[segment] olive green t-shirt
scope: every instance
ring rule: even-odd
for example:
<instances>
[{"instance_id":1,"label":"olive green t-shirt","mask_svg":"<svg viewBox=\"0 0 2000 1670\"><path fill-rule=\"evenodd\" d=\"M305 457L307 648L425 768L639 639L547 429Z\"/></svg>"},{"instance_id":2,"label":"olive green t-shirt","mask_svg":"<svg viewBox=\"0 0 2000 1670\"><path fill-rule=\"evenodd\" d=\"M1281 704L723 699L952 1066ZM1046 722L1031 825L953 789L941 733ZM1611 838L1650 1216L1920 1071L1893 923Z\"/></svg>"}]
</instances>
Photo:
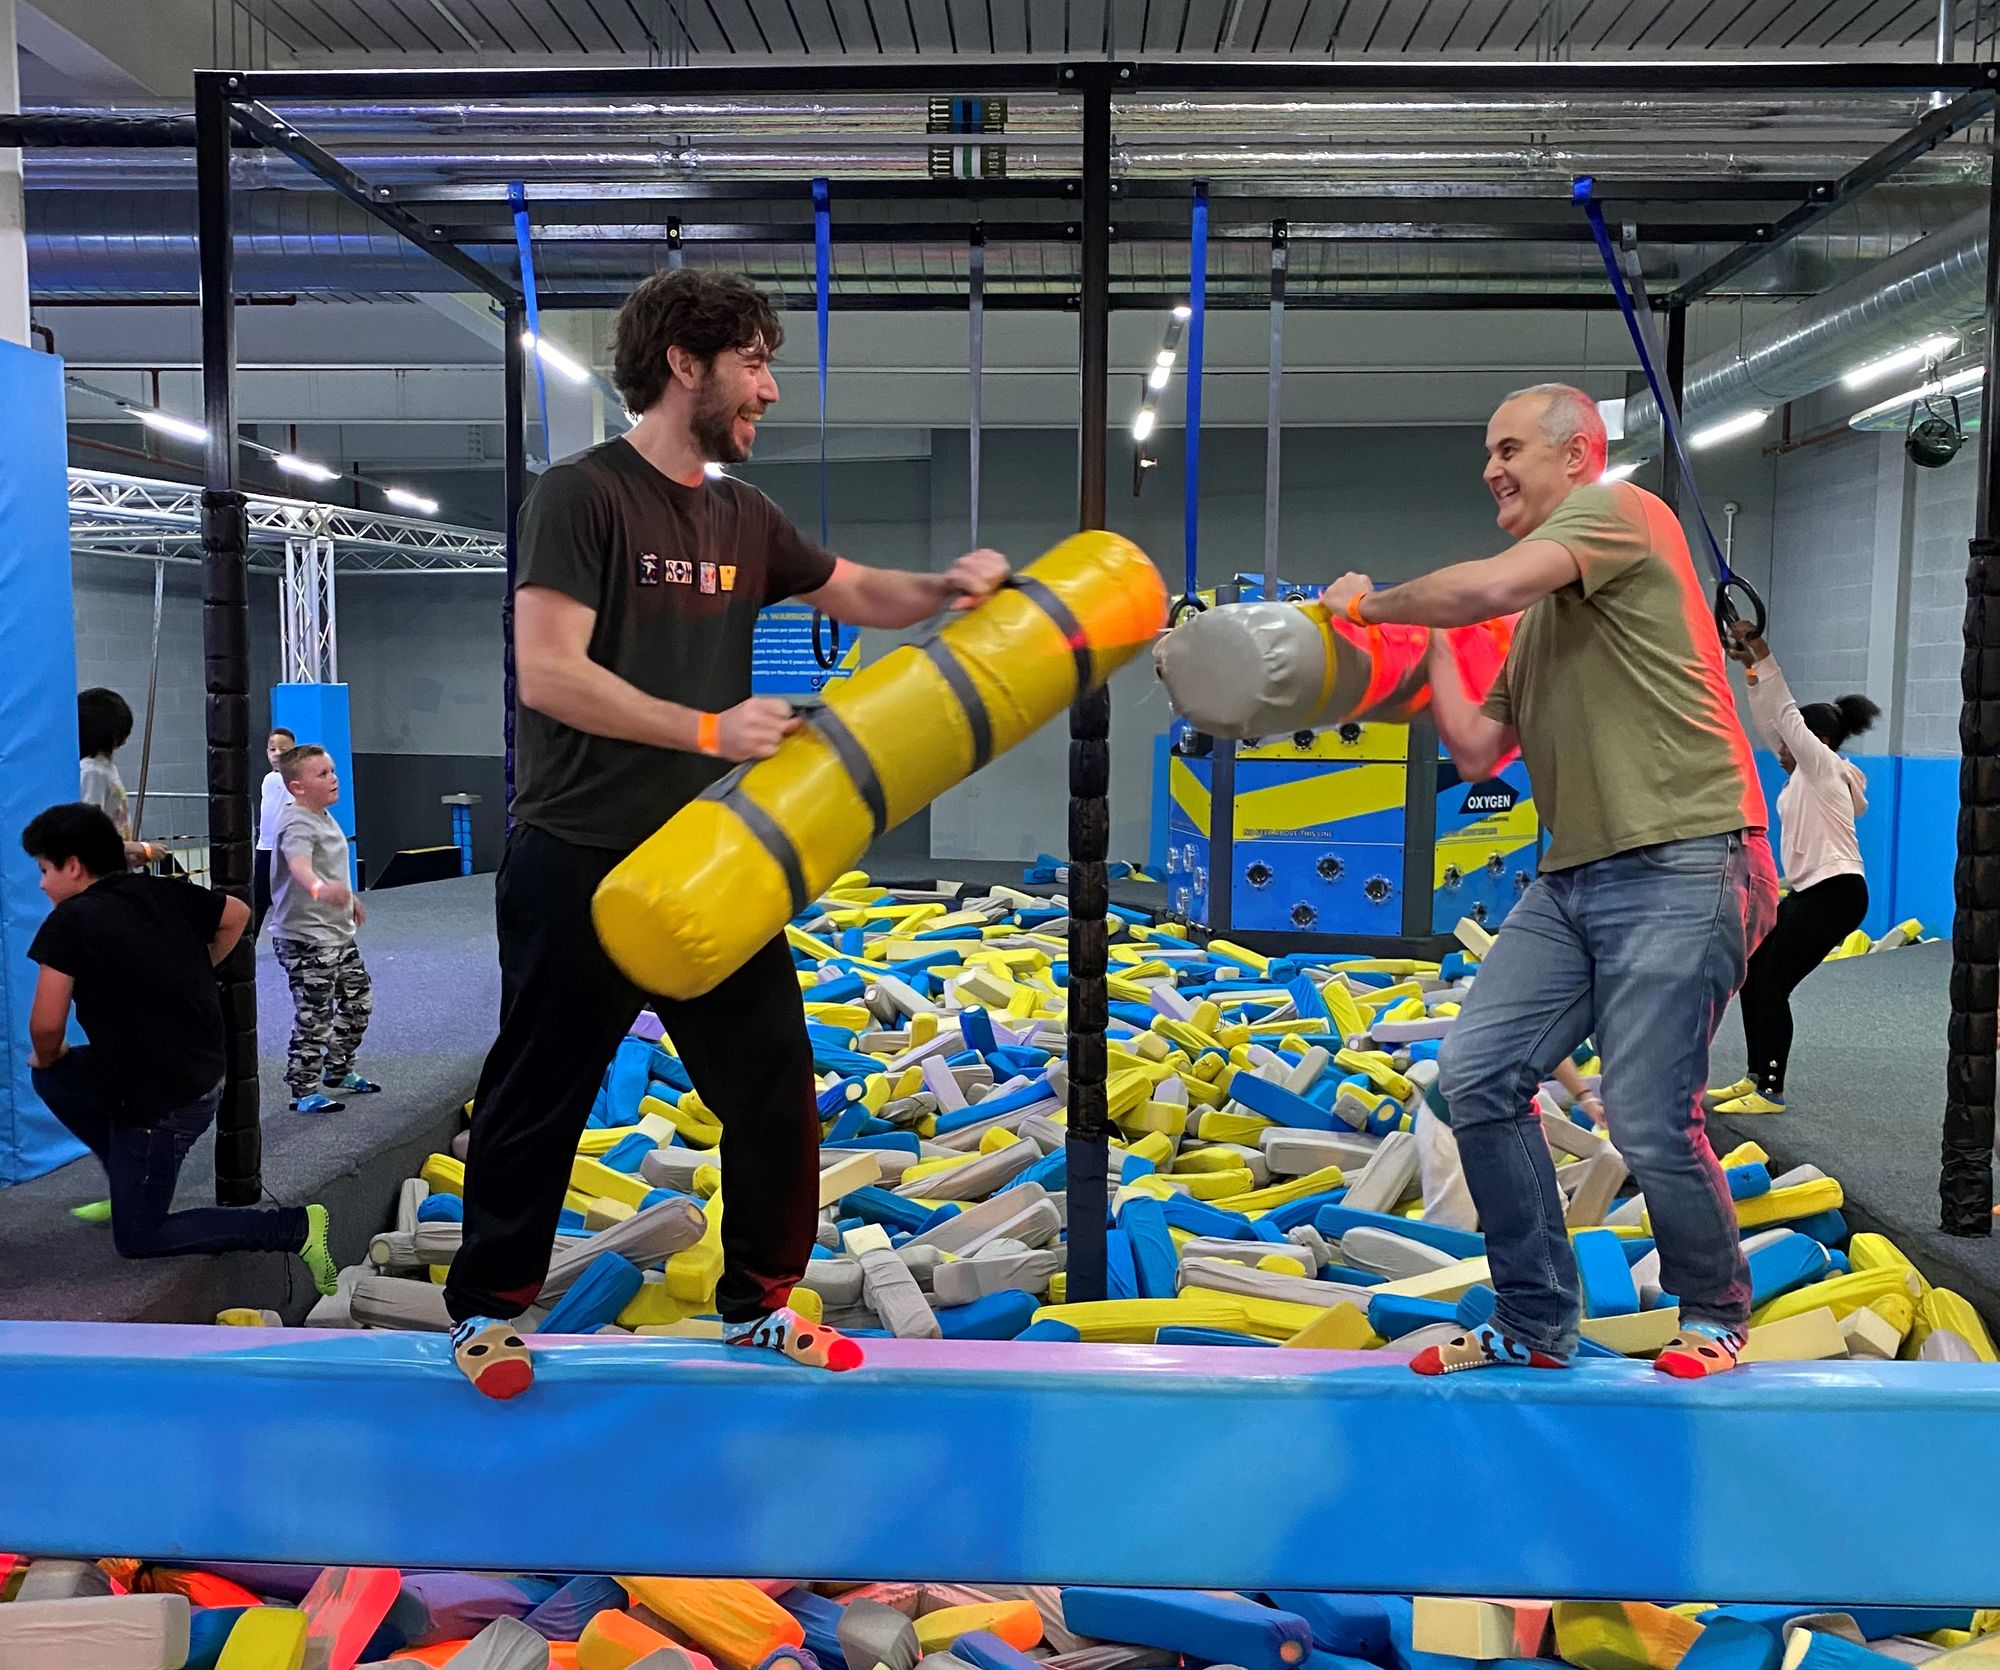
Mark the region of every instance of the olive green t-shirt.
<instances>
[{"instance_id":1,"label":"olive green t-shirt","mask_svg":"<svg viewBox=\"0 0 2000 1670\"><path fill-rule=\"evenodd\" d=\"M1575 557L1581 577L1536 603L1521 616L1505 663L1482 711L1516 730L1543 825L1553 833L1539 866L1547 873L1660 843L1767 826L1763 797L1727 677L1722 650L1679 523L1664 501L1628 482L1580 486L1527 539L1559 542Z\"/></svg>"}]
</instances>

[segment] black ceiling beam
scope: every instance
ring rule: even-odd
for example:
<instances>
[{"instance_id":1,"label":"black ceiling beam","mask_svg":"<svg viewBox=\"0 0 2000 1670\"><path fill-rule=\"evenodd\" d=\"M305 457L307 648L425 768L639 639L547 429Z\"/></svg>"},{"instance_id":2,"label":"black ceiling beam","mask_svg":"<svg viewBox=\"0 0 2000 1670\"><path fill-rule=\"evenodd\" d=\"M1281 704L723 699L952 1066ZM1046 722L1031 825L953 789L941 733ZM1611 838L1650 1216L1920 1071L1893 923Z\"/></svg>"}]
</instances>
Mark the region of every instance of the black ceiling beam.
<instances>
[{"instance_id":1,"label":"black ceiling beam","mask_svg":"<svg viewBox=\"0 0 2000 1670\"><path fill-rule=\"evenodd\" d=\"M1593 94L1715 93L1725 91L1765 94L1944 92L1949 97L1986 83L1986 66L1968 63L1770 62L1631 61L1495 62L1354 59L1346 62L1269 63L1202 58L1190 61L1145 59L1133 63L1125 83L1134 94L1275 93L1294 91L1429 95L1457 92L1512 92L1564 98Z\"/></svg>"},{"instance_id":2,"label":"black ceiling beam","mask_svg":"<svg viewBox=\"0 0 2000 1670\"><path fill-rule=\"evenodd\" d=\"M277 103L302 100L438 101L451 104L481 99L700 97L904 94L981 96L1017 93L1058 93L1076 86L1075 68L1054 60L984 63L936 59L866 62L816 61L809 65L732 65L536 68L453 68L232 72L227 79L230 95Z\"/></svg>"},{"instance_id":3,"label":"black ceiling beam","mask_svg":"<svg viewBox=\"0 0 2000 1670\"><path fill-rule=\"evenodd\" d=\"M1607 292L1525 291L1514 293L1444 291L1316 292L1287 289L1286 306L1309 311L1486 311L1495 310L1616 311L1616 302ZM842 294L837 288L829 299L832 311L854 313L965 312L968 298L956 292ZM1024 294L987 290L983 303L991 311L1077 313L1080 296L1074 291ZM630 290L542 290L538 300L545 311L615 310L627 299ZM1114 291L1109 300L1110 311L1164 312L1185 301L1185 291ZM1211 283L1206 303L1210 312L1269 311L1268 286L1236 292L1219 290ZM815 304L809 285L803 283L795 292L766 284L765 292L780 311L810 311Z\"/></svg>"},{"instance_id":4,"label":"black ceiling beam","mask_svg":"<svg viewBox=\"0 0 2000 1670\"><path fill-rule=\"evenodd\" d=\"M1746 243L1679 286L1664 299L1666 307L1685 306L1765 258L1771 252L1847 205L1860 194L1889 178L1954 135L1990 113L1996 101L1992 83L2000 82L2000 66L1980 66L1981 85L1924 116L1914 127L1835 181L1816 184L1802 203Z\"/></svg>"}]
</instances>

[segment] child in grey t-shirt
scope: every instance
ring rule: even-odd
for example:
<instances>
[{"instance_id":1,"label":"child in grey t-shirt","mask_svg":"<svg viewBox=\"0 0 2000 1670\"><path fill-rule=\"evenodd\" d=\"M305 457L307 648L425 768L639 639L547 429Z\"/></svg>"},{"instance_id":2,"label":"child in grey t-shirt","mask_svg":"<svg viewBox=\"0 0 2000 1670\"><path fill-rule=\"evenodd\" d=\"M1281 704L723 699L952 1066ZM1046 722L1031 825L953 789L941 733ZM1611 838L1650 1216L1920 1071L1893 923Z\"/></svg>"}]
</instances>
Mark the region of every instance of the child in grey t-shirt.
<instances>
[{"instance_id":1,"label":"child in grey t-shirt","mask_svg":"<svg viewBox=\"0 0 2000 1670\"><path fill-rule=\"evenodd\" d=\"M339 783L329 754L316 745L287 749L278 765L291 798L278 815L273 847L272 944L289 982L296 1010L285 1073L293 1110L306 1113L337 1112L346 1105L326 1093L327 1089L365 1095L381 1088L352 1070L372 1009L372 984L355 942L356 929L365 921L365 907L349 886L349 843L328 809L339 796Z\"/></svg>"}]
</instances>

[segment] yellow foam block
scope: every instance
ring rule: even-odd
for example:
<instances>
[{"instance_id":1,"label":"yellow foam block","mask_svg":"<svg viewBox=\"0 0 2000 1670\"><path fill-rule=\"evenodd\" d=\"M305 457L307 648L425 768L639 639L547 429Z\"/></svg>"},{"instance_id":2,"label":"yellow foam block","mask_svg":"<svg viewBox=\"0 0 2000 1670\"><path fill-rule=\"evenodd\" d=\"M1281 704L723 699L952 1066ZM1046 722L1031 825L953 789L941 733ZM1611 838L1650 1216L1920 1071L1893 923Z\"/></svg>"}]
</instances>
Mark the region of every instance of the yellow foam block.
<instances>
[{"instance_id":1,"label":"yellow foam block","mask_svg":"<svg viewBox=\"0 0 2000 1670\"><path fill-rule=\"evenodd\" d=\"M1151 1343L1160 1326L1198 1326L1280 1340L1289 1339L1322 1313L1322 1307L1189 1288L1169 1300L1114 1300L1074 1305L1055 1303L1036 1312L1034 1320L1049 1318L1076 1326L1083 1341ZM1055 1297L1056 1284L1052 1278L1051 1297Z\"/></svg>"},{"instance_id":2,"label":"yellow foam block","mask_svg":"<svg viewBox=\"0 0 2000 1670\"><path fill-rule=\"evenodd\" d=\"M921 1066L911 1066L898 1075L891 1088L891 1099L899 1099L916 1094L924 1088L924 1080ZM933 1020L933 1034L935 1029L935 1017L927 1017ZM914 1040L914 1025L912 1031Z\"/></svg>"},{"instance_id":3,"label":"yellow foam block","mask_svg":"<svg viewBox=\"0 0 2000 1670\"><path fill-rule=\"evenodd\" d=\"M693 1192L698 1199L706 1201L719 1194L721 1183L721 1174L717 1166L705 1164L697 1167L693 1181Z\"/></svg>"},{"instance_id":4,"label":"yellow foam block","mask_svg":"<svg viewBox=\"0 0 2000 1670\"><path fill-rule=\"evenodd\" d=\"M881 1174L880 1158L873 1151L861 1150L843 1156L820 1170L818 1181L818 1203L821 1208L829 1206L855 1190L879 1181Z\"/></svg>"},{"instance_id":5,"label":"yellow foam block","mask_svg":"<svg viewBox=\"0 0 2000 1670\"><path fill-rule=\"evenodd\" d=\"M1721 1157L1719 1163L1725 1168L1754 1163L1767 1163L1769 1159L1768 1153L1757 1143L1747 1141L1740 1144Z\"/></svg>"},{"instance_id":6,"label":"yellow foam block","mask_svg":"<svg viewBox=\"0 0 2000 1670\"><path fill-rule=\"evenodd\" d=\"M1218 1047L1218 1040L1188 1023L1161 1014L1151 1022L1151 1030L1195 1054L1210 1048Z\"/></svg>"},{"instance_id":7,"label":"yellow foam block","mask_svg":"<svg viewBox=\"0 0 2000 1670\"><path fill-rule=\"evenodd\" d=\"M616 1580L636 1600L702 1649L724 1670L750 1670L775 1650L803 1645L803 1626L758 1587L744 1580L643 1577L620 1577Z\"/></svg>"},{"instance_id":8,"label":"yellow foam block","mask_svg":"<svg viewBox=\"0 0 2000 1670\"><path fill-rule=\"evenodd\" d=\"M1219 1203L1231 1210L1254 1215L1269 1211L1315 1194L1339 1188L1344 1181L1344 1174L1339 1166L1328 1166L1296 1178L1239 1195L1222 1198Z\"/></svg>"},{"instance_id":9,"label":"yellow foam block","mask_svg":"<svg viewBox=\"0 0 2000 1670\"><path fill-rule=\"evenodd\" d=\"M1740 1363L1795 1361L1816 1361L1844 1357L1847 1353L1847 1342L1833 1309L1822 1306L1750 1328L1746 1344L1739 1356Z\"/></svg>"},{"instance_id":10,"label":"yellow foam block","mask_svg":"<svg viewBox=\"0 0 2000 1670\"><path fill-rule=\"evenodd\" d=\"M1913 1329L1905 1343L1903 1355L1914 1357L1932 1332L1942 1329L1958 1335L1968 1343L1981 1362L1992 1363L1997 1360L1994 1343L1982 1319L1963 1297L1948 1288L1933 1288L1916 1301Z\"/></svg>"},{"instance_id":11,"label":"yellow foam block","mask_svg":"<svg viewBox=\"0 0 2000 1670\"><path fill-rule=\"evenodd\" d=\"M720 1122L698 1105L691 1093L678 1104L670 1103L662 1098L647 1096L639 1104L640 1115L654 1115L669 1121L693 1147L714 1147L720 1140Z\"/></svg>"},{"instance_id":12,"label":"yellow foam block","mask_svg":"<svg viewBox=\"0 0 2000 1670\"><path fill-rule=\"evenodd\" d=\"M982 1155L996 1152L1022 1140L1016 1133L997 1126L984 1132L980 1140L979 1151Z\"/></svg>"},{"instance_id":13,"label":"yellow foam block","mask_svg":"<svg viewBox=\"0 0 2000 1670\"><path fill-rule=\"evenodd\" d=\"M1266 973L1271 965L1269 957L1225 939L1215 938L1209 941L1207 949L1213 954L1229 957L1244 963L1257 973Z\"/></svg>"},{"instance_id":14,"label":"yellow foam block","mask_svg":"<svg viewBox=\"0 0 2000 1670\"><path fill-rule=\"evenodd\" d=\"M1598 1318L1583 1318L1578 1326L1582 1336L1597 1344L1626 1356L1649 1357L1657 1354L1679 1329L1678 1307L1656 1309Z\"/></svg>"},{"instance_id":15,"label":"yellow foam block","mask_svg":"<svg viewBox=\"0 0 2000 1670\"><path fill-rule=\"evenodd\" d=\"M1539 1657L1549 1631L1550 1602L1490 1600L1419 1595L1413 1601L1412 1642L1415 1650L1477 1660Z\"/></svg>"},{"instance_id":16,"label":"yellow foam block","mask_svg":"<svg viewBox=\"0 0 2000 1670\"><path fill-rule=\"evenodd\" d=\"M663 1281L646 1281L615 1319L619 1326L641 1332L653 1329L672 1329L708 1307L700 1301L685 1301L674 1296Z\"/></svg>"},{"instance_id":17,"label":"yellow foam block","mask_svg":"<svg viewBox=\"0 0 2000 1670\"><path fill-rule=\"evenodd\" d=\"M1753 1327L1824 1307L1833 1310L1836 1320L1885 1296L1900 1293L1915 1298L1911 1273L1891 1266L1861 1271L1853 1271L1790 1290L1755 1310L1749 1320Z\"/></svg>"},{"instance_id":18,"label":"yellow foam block","mask_svg":"<svg viewBox=\"0 0 2000 1670\"><path fill-rule=\"evenodd\" d=\"M940 1019L936 1013L924 1012L913 1016L910 1021L910 1041L912 1047L920 1046L936 1037L940 1026ZM919 1068L919 1082L922 1074Z\"/></svg>"},{"instance_id":19,"label":"yellow foam block","mask_svg":"<svg viewBox=\"0 0 2000 1670\"><path fill-rule=\"evenodd\" d=\"M877 1025L876 1017L865 1005L856 1003L813 1002L808 999L802 1006L809 1020L855 1032L870 1030Z\"/></svg>"},{"instance_id":20,"label":"yellow foam block","mask_svg":"<svg viewBox=\"0 0 2000 1670\"><path fill-rule=\"evenodd\" d=\"M1130 1132L1162 1134L1173 1140L1185 1133L1190 1109L1179 1104L1149 1100L1118 1118L1121 1126Z\"/></svg>"},{"instance_id":21,"label":"yellow foam block","mask_svg":"<svg viewBox=\"0 0 2000 1670\"><path fill-rule=\"evenodd\" d=\"M1369 1326L1363 1312L1352 1302L1344 1301L1326 1309L1297 1333L1280 1343L1290 1348L1352 1350L1373 1349L1384 1343Z\"/></svg>"},{"instance_id":22,"label":"yellow foam block","mask_svg":"<svg viewBox=\"0 0 2000 1670\"><path fill-rule=\"evenodd\" d=\"M1891 1293L1871 1301L1867 1307L1895 1328L1899 1334L1907 1334L1914 1325L1916 1300L1907 1293Z\"/></svg>"},{"instance_id":23,"label":"yellow foam block","mask_svg":"<svg viewBox=\"0 0 2000 1670\"><path fill-rule=\"evenodd\" d=\"M1333 980L1322 989L1321 997L1333 1021L1334 1027L1342 1037L1352 1036L1366 1031L1369 1023L1367 1013L1356 1000L1343 981Z\"/></svg>"},{"instance_id":24,"label":"yellow foam block","mask_svg":"<svg viewBox=\"0 0 2000 1670\"><path fill-rule=\"evenodd\" d=\"M1551 1610L1559 1656L1578 1670L1673 1670L1702 1632L1702 1626L1660 1607L1639 1602L1556 1602Z\"/></svg>"},{"instance_id":25,"label":"yellow foam block","mask_svg":"<svg viewBox=\"0 0 2000 1670\"><path fill-rule=\"evenodd\" d=\"M1457 1300L1474 1286L1491 1285L1491 1277L1487 1258L1479 1257L1462 1260L1453 1265L1377 1285L1370 1292L1440 1300Z\"/></svg>"},{"instance_id":26,"label":"yellow foam block","mask_svg":"<svg viewBox=\"0 0 2000 1670\"><path fill-rule=\"evenodd\" d=\"M577 1142L575 1153L597 1158L615 1147L627 1137L641 1130L641 1126L636 1123L626 1126L586 1129Z\"/></svg>"},{"instance_id":27,"label":"yellow foam block","mask_svg":"<svg viewBox=\"0 0 2000 1670\"><path fill-rule=\"evenodd\" d=\"M1386 1056L1373 1052L1344 1049L1335 1054L1335 1064L1346 1073L1363 1073L1380 1090L1400 1101L1407 1101L1414 1092L1410 1081L1391 1067Z\"/></svg>"},{"instance_id":28,"label":"yellow foam block","mask_svg":"<svg viewBox=\"0 0 2000 1670\"><path fill-rule=\"evenodd\" d=\"M1303 1257L1294 1257L1275 1252L1259 1257L1254 1267L1259 1270L1277 1274L1311 1277L1315 1274Z\"/></svg>"},{"instance_id":29,"label":"yellow foam block","mask_svg":"<svg viewBox=\"0 0 2000 1670\"><path fill-rule=\"evenodd\" d=\"M1206 1142L1256 1144L1260 1133L1274 1122L1259 1115L1230 1113L1219 1108L1205 1108L1195 1114L1195 1130L1200 1139Z\"/></svg>"},{"instance_id":30,"label":"yellow foam block","mask_svg":"<svg viewBox=\"0 0 2000 1670\"><path fill-rule=\"evenodd\" d=\"M573 1160L570 1173L570 1187L590 1196L623 1203L637 1209L652 1188L643 1178L618 1171L589 1156L579 1155Z\"/></svg>"},{"instance_id":31,"label":"yellow foam block","mask_svg":"<svg viewBox=\"0 0 2000 1670\"><path fill-rule=\"evenodd\" d=\"M1173 1175L1173 1182L1183 1186L1185 1192L1200 1200L1218 1202L1233 1196L1248 1196L1254 1187L1254 1177L1247 1167L1239 1166L1231 1169Z\"/></svg>"},{"instance_id":32,"label":"yellow foam block","mask_svg":"<svg viewBox=\"0 0 2000 1670\"><path fill-rule=\"evenodd\" d=\"M1918 1281L1917 1294L1928 1292L1930 1285L1899 1247L1887 1237L1873 1232L1858 1232L1850 1238L1847 1253L1851 1270L1858 1271L1891 1268L1899 1268L1917 1276Z\"/></svg>"},{"instance_id":33,"label":"yellow foam block","mask_svg":"<svg viewBox=\"0 0 2000 1670\"><path fill-rule=\"evenodd\" d=\"M294 1608L262 1606L245 1610L230 1629L224 1648L216 1663L217 1670L301 1670L307 1648L307 1616Z\"/></svg>"},{"instance_id":34,"label":"yellow foam block","mask_svg":"<svg viewBox=\"0 0 2000 1670\"><path fill-rule=\"evenodd\" d=\"M464 1163L449 1154L431 1154L423 1163L419 1175L428 1186L431 1193L463 1196Z\"/></svg>"},{"instance_id":35,"label":"yellow foam block","mask_svg":"<svg viewBox=\"0 0 2000 1670\"><path fill-rule=\"evenodd\" d=\"M1043 1636L1043 1621L1034 1601L1022 1599L942 1608L916 1617L914 1624L919 1649L925 1654L945 1652L963 1635L979 1631L988 1631L1019 1651L1026 1651L1039 1645Z\"/></svg>"},{"instance_id":36,"label":"yellow foam block","mask_svg":"<svg viewBox=\"0 0 2000 1670\"><path fill-rule=\"evenodd\" d=\"M1243 1156L1225 1145L1211 1148L1194 1148L1180 1154L1172 1161L1171 1175L1178 1176L1189 1173L1206 1173L1243 1168Z\"/></svg>"},{"instance_id":37,"label":"yellow foam block","mask_svg":"<svg viewBox=\"0 0 2000 1670\"><path fill-rule=\"evenodd\" d=\"M663 1265L664 1286L668 1294L684 1303L711 1305L722 1268L721 1226L723 1203L718 1193L705 1201L706 1226L701 1240L693 1246L668 1257Z\"/></svg>"},{"instance_id":38,"label":"yellow foam block","mask_svg":"<svg viewBox=\"0 0 2000 1670\"><path fill-rule=\"evenodd\" d=\"M585 1213L586 1229L593 1232L611 1227L636 1215L638 1208L626 1202L599 1197L594 1197Z\"/></svg>"},{"instance_id":39,"label":"yellow foam block","mask_svg":"<svg viewBox=\"0 0 2000 1670\"><path fill-rule=\"evenodd\" d=\"M1115 1118L1131 1112L1144 1104L1150 1097L1153 1081L1149 1074L1141 1070L1129 1070L1109 1074L1106 1090L1107 1106L1110 1116Z\"/></svg>"}]
</instances>

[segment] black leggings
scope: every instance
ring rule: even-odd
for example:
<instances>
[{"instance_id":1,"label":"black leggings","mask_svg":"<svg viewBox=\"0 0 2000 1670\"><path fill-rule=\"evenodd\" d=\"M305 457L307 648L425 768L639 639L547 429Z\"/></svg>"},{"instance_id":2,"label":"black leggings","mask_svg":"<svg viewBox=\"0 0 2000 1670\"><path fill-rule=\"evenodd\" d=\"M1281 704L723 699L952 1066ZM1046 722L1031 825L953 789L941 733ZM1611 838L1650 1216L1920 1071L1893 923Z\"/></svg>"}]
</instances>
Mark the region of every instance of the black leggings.
<instances>
[{"instance_id":1,"label":"black leggings","mask_svg":"<svg viewBox=\"0 0 2000 1670\"><path fill-rule=\"evenodd\" d=\"M1749 1073L1764 1096L1781 1101L1794 1028L1789 1002L1790 993L1861 923L1868 909L1868 892L1863 876L1839 875L1787 895L1780 904L1775 925L1750 959L1740 998Z\"/></svg>"},{"instance_id":2,"label":"black leggings","mask_svg":"<svg viewBox=\"0 0 2000 1670\"><path fill-rule=\"evenodd\" d=\"M782 934L702 998L681 1001L649 996L625 979L598 943L589 908L594 891L623 853L577 846L523 823L512 829L495 884L502 989L499 1030L476 1089L465 1175L463 1241L446 1281L445 1300L452 1317L515 1317L534 1301L545 1278L576 1147L614 1053L643 1006L652 1008L665 1025L702 1100L720 1118L720 1167L730 1182L716 1307L725 1321L748 1320L782 1305L806 1268L818 1224L819 1124L810 1044L792 957Z\"/></svg>"},{"instance_id":3,"label":"black leggings","mask_svg":"<svg viewBox=\"0 0 2000 1670\"><path fill-rule=\"evenodd\" d=\"M272 867L276 857L271 850L259 848L253 852L252 908L253 912L252 937L254 941L261 931L261 926L270 908L272 891Z\"/></svg>"}]
</instances>

